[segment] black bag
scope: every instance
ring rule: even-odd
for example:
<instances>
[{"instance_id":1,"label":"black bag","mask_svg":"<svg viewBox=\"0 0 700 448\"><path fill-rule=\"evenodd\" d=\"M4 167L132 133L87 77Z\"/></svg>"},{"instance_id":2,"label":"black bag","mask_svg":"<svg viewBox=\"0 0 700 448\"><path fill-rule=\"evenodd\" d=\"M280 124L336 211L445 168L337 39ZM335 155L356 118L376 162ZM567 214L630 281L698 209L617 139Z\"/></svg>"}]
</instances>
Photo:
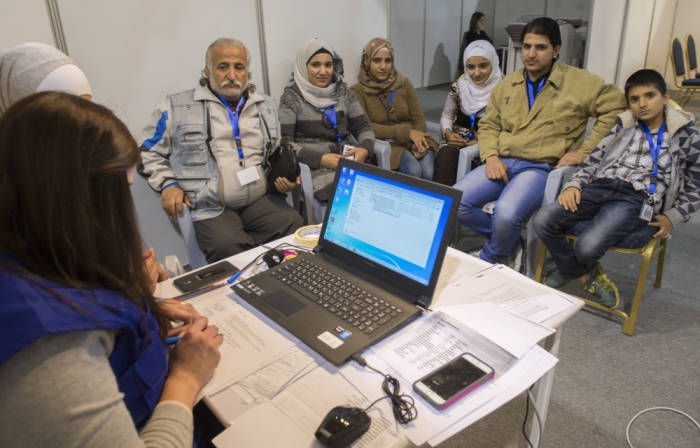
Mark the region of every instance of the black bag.
<instances>
[{"instance_id":1,"label":"black bag","mask_svg":"<svg viewBox=\"0 0 700 448\"><path fill-rule=\"evenodd\" d=\"M276 148L274 151L268 151L267 162L269 166L269 170L267 176L267 181L271 193L280 193L275 186L275 180L280 177L285 178L291 182L295 182L300 174L300 167L294 150L291 144L285 143Z\"/></svg>"}]
</instances>

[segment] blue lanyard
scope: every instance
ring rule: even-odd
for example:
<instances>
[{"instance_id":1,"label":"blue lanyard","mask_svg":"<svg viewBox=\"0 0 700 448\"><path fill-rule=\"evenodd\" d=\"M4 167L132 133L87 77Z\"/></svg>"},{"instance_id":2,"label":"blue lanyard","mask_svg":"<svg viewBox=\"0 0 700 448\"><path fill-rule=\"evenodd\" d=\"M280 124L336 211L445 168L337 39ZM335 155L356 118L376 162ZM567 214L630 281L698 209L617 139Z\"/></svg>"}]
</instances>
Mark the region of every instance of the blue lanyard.
<instances>
[{"instance_id":1,"label":"blue lanyard","mask_svg":"<svg viewBox=\"0 0 700 448\"><path fill-rule=\"evenodd\" d=\"M226 108L228 112L230 119L233 133L240 161L241 166L245 166L243 161L245 157L242 147L239 124L239 114L242 107L245 101L245 98L242 94L234 114L228 102L224 98L220 97L220 99Z\"/></svg>"},{"instance_id":2,"label":"blue lanyard","mask_svg":"<svg viewBox=\"0 0 700 448\"><path fill-rule=\"evenodd\" d=\"M332 127L335 129L337 142L342 142L342 136L338 131L336 114L335 109L333 105L323 110L324 114L328 119Z\"/></svg>"},{"instance_id":3,"label":"blue lanyard","mask_svg":"<svg viewBox=\"0 0 700 448\"><path fill-rule=\"evenodd\" d=\"M474 138L474 134L477 116L483 111L484 111L485 107L480 110L475 113L476 114L469 115L470 122L470 126L469 131L466 136L467 140L471 140Z\"/></svg>"},{"instance_id":4,"label":"blue lanyard","mask_svg":"<svg viewBox=\"0 0 700 448\"><path fill-rule=\"evenodd\" d=\"M653 168L650 181L649 194L654 195L656 188L656 184L658 173L658 159L663 139L663 135L665 126L665 122L662 123L658 131L656 145L655 145L650 131L647 125L640 121L640 125L645 133L653 163Z\"/></svg>"},{"instance_id":5,"label":"blue lanyard","mask_svg":"<svg viewBox=\"0 0 700 448\"><path fill-rule=\"evenodd\" d=\"M375 94L375 95L380 101L384 107L387 113L388 125L391 125L391 120L390 113L393 112L391 105L394 99L395 93L396 92L392 90L389 97L388 104L386 105L385 106L379 94Z\"/></svg>"},{"instance_id":6,"label":"blue lanyard","mask_svg":"<svg viewBox=\"0 0 700 448\"><path fill-rule=\"evenodd\" d=\"M528 75L526 74L527 89L528 91L529 108L532 109L536 98L542 89L546 80L549 77L545 75L539 83L536 90L534 90L534 86L532 81L530 80Z\"/></svg>"}]
</instances>

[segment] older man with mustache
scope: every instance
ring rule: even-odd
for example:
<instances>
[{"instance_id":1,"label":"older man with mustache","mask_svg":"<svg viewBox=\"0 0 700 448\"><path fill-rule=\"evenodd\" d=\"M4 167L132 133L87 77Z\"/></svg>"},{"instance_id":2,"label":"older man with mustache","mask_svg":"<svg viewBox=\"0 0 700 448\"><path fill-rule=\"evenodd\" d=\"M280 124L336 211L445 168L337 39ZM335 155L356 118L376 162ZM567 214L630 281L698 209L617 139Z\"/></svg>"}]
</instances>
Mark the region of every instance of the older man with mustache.
<instances>
[{"instance_id":1,"label":"older man with mustache","mask_svg":"<svg viewBox=\"0 0 700 448\"><path fill-rule=\"evenodd\" d=\"M168 96L157 108L142 135L142 163L138 171L161 196L162 208L172 219L182 215L184 204L190 208L198 244L209 262L214 262L292 233L303 224L301 216L285 203L283 195L269 193L263 166L267 153L280 143L280 126L276 104L269 96L256 92L255 86L249 83L250 54L241 41L221 37L209 46L200 84L195 89ZM276 190L283 193L296 187L298 183L279 178L275 180Z\"/></svg>"}]
</instances>

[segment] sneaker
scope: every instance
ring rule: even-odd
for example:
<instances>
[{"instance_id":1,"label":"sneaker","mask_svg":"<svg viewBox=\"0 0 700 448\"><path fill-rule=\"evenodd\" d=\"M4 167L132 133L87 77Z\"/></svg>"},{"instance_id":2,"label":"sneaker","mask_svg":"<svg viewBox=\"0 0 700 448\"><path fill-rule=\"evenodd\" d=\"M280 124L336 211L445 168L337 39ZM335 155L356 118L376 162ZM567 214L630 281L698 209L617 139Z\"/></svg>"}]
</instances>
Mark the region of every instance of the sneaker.
<instances>
[{"instance_id":1,"label":"sneaker","mask_svg":"<svg viewBox=\"0 0 700 448\"><path fill-rule=\"evenodd\" d=\"M559 289L563 287L569 283L569 280L565 279L560 273L558 269L555 269L547 274L544 279L543 283L548 286L555 289Z\"/></svg>"},{"instance_id":2,"label":"sneaker","mask_svg":"<svg viewBox=\"0 0 700 448\"><path fill-rule=\"evenodd\" d=\"M525 265L523 261L525 252L525 244L523 239L519 238L518 242L515 249L503 262L503 264L522 274L526 273L525 272Z\"/></svg>"},{"instance_id":3,"label":"sneaker","mask_svg":"<svg viewBox=\"0 0 700 448\"><path fill-rule=\"evenodd\" d=\"M468 253L468 255L472 256L476 258L480 258L480 254L482 251L482 249L478 249L480 250L473 251Z\"/></svg>"},{"instance_id":4,"label":"sneaker","mask_svg":"<svg viewBox=\"0 0 700 448\"><path fill-rule=\"evenodd\" d=\"M586 283L582 286L582 290L589 292L597 298L599 303L609 308L614 309L619 305L619 294L618 289L605 273L600 263L596 263L591 269Z\"/></svg>"}]
</instances>

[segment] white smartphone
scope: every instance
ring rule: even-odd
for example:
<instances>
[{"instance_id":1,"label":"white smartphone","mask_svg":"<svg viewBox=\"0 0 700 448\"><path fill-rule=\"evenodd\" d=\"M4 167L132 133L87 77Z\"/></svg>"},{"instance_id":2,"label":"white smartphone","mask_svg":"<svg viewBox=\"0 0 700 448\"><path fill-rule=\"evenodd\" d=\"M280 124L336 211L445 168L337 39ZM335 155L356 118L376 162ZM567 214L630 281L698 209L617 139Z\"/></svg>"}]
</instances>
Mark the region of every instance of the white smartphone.
<instances>
[{"instance_id":1,"label":"white smartphone","mask_svg":"<svg viewBox=\"0 0 700 448\"><path fill-rule=\"evenodd\" d=\"M494 378L494 370L485 363L469 353L465 353L430 373L413 384L413 389L434 407L439 410L445 409L483 384Z\"/></svg>"},{"instance_id":2,"label":"white smartphone","mask_svg":"<svg viewBox=\"0 0 700 448\"><path fill-rule=\"evenodd\" d=\"M355 156L354 155L346 156L345 155L347 152L355 148L351 146L346 144L343 149L343 156L349 159L350 160L355 160Z\"/></svg>"}]
</instances>

